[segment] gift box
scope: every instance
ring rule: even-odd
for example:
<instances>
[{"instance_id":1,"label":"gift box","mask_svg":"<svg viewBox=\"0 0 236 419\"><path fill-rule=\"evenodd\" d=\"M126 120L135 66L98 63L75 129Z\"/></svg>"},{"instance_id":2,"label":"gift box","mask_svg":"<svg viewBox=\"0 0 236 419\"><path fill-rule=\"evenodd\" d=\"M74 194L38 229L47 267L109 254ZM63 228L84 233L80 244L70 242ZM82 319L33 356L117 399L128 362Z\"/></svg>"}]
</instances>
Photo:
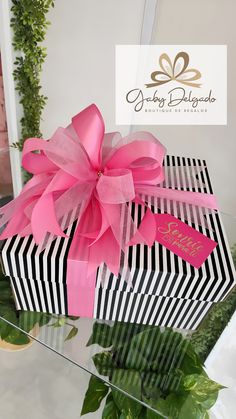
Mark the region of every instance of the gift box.
<instances>
[{"instance_id":1,"label":"gift box","mask_svg":"<svg viewBox=\"0 0 236 419\"><path fill-rule=\"evenodd\" d=\"M85 271L85 260L77 260L78 268L72 279L68 277L68 256L78 222L74 220L74 213L82 208L76 208L68 214L65 231L70 237L58 237L48 234L43 250L41 245L36 244L32 235L24 237L16 235L3 241L1 251L2 263L6 274L10 279L18 309L62 314L81 315L81 304L88 309L84 315L98 319L165 326L186 329L195 329L199 324L213 304L223 300L235 284L235 274L233 262L219 211L211 209L206 210L202 207L184 202L177 202L166 198L144 195L140 196L154 213L166 213L171 214L201 233L215 241L217 245L200 267L196 268L171 251L157 241L150 247L143 243L128 247L121 258L119 276L112 273L105 263L100 264L93 283ZM166 155L163 165L165 175L161 187L176 190L198 192L205 194L213 193L206 162L199 159L171 156ZM138 226L147 208L137 202L130 202L127 206L131 211L133 221ZM122 226L125 235L131 227L123 213ZM83 238L79 237L77 245L83 247Z\"/></svg>"}]
</instances>

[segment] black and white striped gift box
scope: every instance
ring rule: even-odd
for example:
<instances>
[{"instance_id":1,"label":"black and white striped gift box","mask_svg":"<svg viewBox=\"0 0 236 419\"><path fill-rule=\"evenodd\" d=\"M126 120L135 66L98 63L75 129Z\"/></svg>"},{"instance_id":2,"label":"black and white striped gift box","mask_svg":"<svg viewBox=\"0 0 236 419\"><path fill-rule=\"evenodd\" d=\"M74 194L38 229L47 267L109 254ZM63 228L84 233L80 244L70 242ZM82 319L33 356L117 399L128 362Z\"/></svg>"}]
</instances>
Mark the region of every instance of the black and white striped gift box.
<instances>
[{"instance_id":1,"label":"black and white striped gift box","mask_svg":"<svg viewBox=\"0 0 236 419\"><path fill-rule=\"evenodd\" d=\"M191 329L196 328L212 305L225 297L235 284L235 274L233 262L219 213L182 203L146 196L145 198L151 208L156 212L165 212L175 215L218 243L216 247L199 270L195 268L157 242L150 248L145 245L137 245L129 248L122 259L121 275L117 278L111 273L105 265L101 265L97 273L93 318L100 319L167 326L176 328ZM48 245L43 251L35 244L32 236L22 238L18 236L5 240L2 246L2 262L6 275L10 277L15 296L17 308L25 310L48 312L62 314L68 314L66 272L67 268L67 258L71 242L76 225L73 223L66 229L71 238L57 238ZM165 160L165 181L162 186L206 193L213 193L205 160L167 156ZM142 217L144 208L139 205L132 204L132 214L137 225ZM128 231L129 225L124 222ZM69 214L72 220L74 214Z\"/></svg>"}]
</instances>

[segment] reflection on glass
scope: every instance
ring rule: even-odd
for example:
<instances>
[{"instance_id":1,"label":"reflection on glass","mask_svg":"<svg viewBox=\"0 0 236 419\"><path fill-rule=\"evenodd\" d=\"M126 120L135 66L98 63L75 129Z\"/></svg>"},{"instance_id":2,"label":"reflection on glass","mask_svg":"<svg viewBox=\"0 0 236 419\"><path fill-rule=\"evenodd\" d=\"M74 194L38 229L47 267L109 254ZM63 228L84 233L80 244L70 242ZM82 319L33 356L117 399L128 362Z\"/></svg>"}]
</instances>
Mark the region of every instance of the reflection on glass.
<instances>
[{"instance_id":1,"label":"reflection on glass","mask_svg":"<svg viewBox=\"0 0 236 419\"><path fill-rule=\"evenodd\" d=\"M232 291L225 301L215 304L201 325L192 334L171 329L154 326L148 326L114 322L100 322L90 319L83 319L40 313L16 311L9 280L0 274L0 333L2 341L22 347L31 343L30 338L36 339L41 343L87 371L91 376L89 387L86 393L82 410L83 414L98 409L102 400L106 400L103 414L103 418L121 418L150 419L163 417L188 419L195 418L208 418L208 411L214 404L221 386L210 379L204 371L204 361L214 345L233 313L236 306L236 290ZM232 253L235 262L236 248L232 246Z\"/></svg>"},{"instance_id":2,"label":"reflection on glass","mask_svg":"<svg viewBox=\"0 0 236 419\"><path fill-rule=\"evenodd\" d=\"M82 414L97 410L100 406L101 401L106 398L103 415L106 419L110 411L114 418L145 418L149 419L161 417L182 418L207 418L207 412L216 401L221 386L210 379L205 373L202 362L191 344L191 335L183 336L183 334L172 329L153 326L139 325L115 322L111 325L106 322L96 322L87 319L87 326L92 333L88 341L82 338L86 324L83 319L31 312L16 311L9 282L3 278L0 281L0 330L1 340L8 343L25 347L31 343L30 339L23 331L28 333L32 337L88 371L91 377L82 408Z\"/></svg>"},{"instance_id":3,"label":"reflection on glass","mask_svg":"<svg viewBox=\"0 0 236 419\"><path fill-rule=\"evenodd\" d=\"M102 323L96 322L93 327L93 331L87 345L97 344L106 349L93 355L93 361L99 374L103 376L108 376L111 386L110 391L107 386L95 377L91 377L82 410L82 414L94 411L99 407L102 399L106 396L106 402L103 414L106 419L108 412L113 412L113 418L157 418L161 417L189 419L194 418L207 418L207 410L213 406L217 398L220 385L209 379L205 372L201 361L195 352L189 339L184 338L182 334L169 328L163 329L157 327L120 323L116 323L112 326ZM157 414L142 405L119 391L114 386L143 402L154 409Z\"/></svg>"}]
</instances>

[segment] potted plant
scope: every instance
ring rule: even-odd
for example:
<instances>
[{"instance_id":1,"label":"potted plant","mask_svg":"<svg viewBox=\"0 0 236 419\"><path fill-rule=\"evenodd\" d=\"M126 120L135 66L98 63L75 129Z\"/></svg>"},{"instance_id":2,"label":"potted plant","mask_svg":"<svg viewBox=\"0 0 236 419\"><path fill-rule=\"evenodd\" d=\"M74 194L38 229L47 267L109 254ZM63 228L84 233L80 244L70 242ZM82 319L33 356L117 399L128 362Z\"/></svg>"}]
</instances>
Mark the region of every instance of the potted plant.
<instances>
[{"instance_id":1,"label":"potted plant","mask_svg":"<svg viewBox=\"0 0 236 419\"><path fill-rule=\"evenodd\" d=\"M49 316L42 315L41 313L32 313L21 311L17 311L15 307L15 303L10 285L10 281L6 279L0 269L0 341L0 349L13 351L24 349L32 344L33 340L29 338L26 334L22 332L17 328L14 325L18 326L35 337L38 335L39 327L44 323L50 320Z\"/></svg>"},{"instance_id":2,"label":"potted plant","mask_svg":"<svg viewBox=\"0 0 236 419\"><path fill-rule=\"evenodd\" d=\"M78 329L71 321L77 320L80 317L52 315L45 313L16 310L15 303L9 279L5 277L0 268L0 349L13 351L25 349L33 343L33 339L29 337L26 333L33 337L38 337L40 327L47 325L51 327L63 327L65 324L71 328L65 339L66 341L71 339L78 334ZM23 329L23 332L19 329Z\"/></svg>"}]
</instances>

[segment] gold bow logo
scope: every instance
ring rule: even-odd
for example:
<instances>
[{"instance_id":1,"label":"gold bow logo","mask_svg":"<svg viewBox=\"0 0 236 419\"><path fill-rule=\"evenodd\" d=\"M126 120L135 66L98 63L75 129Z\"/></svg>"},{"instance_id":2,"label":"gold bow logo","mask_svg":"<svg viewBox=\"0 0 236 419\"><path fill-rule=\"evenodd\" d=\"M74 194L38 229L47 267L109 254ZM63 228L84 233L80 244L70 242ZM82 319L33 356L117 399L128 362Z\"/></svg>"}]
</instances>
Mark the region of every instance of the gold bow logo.
<instances>
[{"instance_id":1,"label":"gold bow logo","mask_svg":"<svg viewBox=\"0 0 236 419\"><path fill-rule=\"evenodd\" d=\"M189 61L189 55L185 52L179 52L176 56L172 65L171 58L165 53L162 54L159 59L159 64L162 71L155 71L151 73L151 78L155 83L146 84L146 88L158 86L172 81L176 81L183 84L194 87L199 87L202 85L194 81L201 79L201 73L197 69L191 68L188 69Z\"/></svg>"}]
</instances>

